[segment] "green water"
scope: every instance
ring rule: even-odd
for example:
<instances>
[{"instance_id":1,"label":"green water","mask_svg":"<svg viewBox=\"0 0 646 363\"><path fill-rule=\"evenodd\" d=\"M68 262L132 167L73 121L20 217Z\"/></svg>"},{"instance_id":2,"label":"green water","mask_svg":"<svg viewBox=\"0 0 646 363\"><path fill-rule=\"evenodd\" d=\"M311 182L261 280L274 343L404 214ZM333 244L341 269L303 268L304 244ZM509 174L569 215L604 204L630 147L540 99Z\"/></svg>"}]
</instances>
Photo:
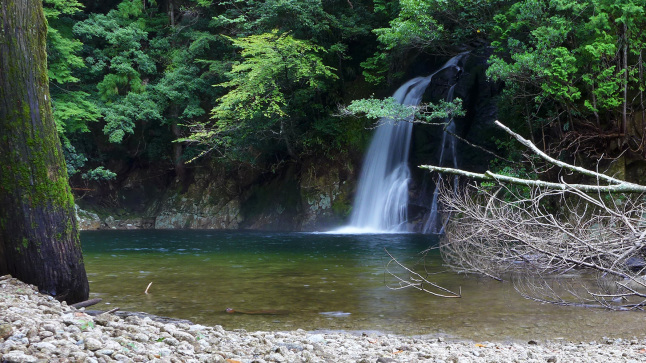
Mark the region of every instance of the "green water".
<instances>
[{"instance_id":1,"label":"green water","mask_svg":"<svg viewBox=\"0 0 646 363\"><path fill-rule=\"evenodd\" d=\"M433 236L412 234L350 235L232 231L160 231L141 231L94 231L81 234L92 297L101 297L105 302L92 308L107 310L115 307L190 320L204 324L221 325L226 329L267 330L337 330L390 332L409 335L428 334L484 340L563 338L573 340L598 340L605 336L629 338L643 336L644 313L621 313L541 304L523 299L514 290L511 284L458 275L444 270L438 253L434 251L427 256L425 265L432 281L463 294L462 299L442 299L411 289L393 290L396 280L384 272L389 259L383 248L411 267L421 258L420 252L437 243ZM281 310L281 315L225 314L226 307L241 310ZM150 282L149 294L143 293Z\"/></svg>"}]
</instances>

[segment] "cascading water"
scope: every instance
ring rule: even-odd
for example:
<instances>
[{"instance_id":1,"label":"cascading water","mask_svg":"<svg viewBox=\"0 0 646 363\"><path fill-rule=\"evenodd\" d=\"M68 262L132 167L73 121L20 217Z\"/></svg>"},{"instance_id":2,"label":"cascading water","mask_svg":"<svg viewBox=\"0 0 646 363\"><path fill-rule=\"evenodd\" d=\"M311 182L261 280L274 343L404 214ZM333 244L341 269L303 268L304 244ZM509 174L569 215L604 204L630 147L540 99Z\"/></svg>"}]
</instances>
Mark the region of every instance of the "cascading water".
<instances>
[{"instance_id":1,"label":"cascading water","mask_svg":"<svg viewBox=\"0 0 646 363\"><path fill-rule=\"evenodd\" d=\"M456 140L455 136L456 126L454 120L444 120L449 122L447 125L442 137L439 159L437 163L438 166L446 166L445 157L451 160L453 168L458 168L456 145ZM442 181L443 175L439 174L434 191L430 209L429 217L426 221L422 230L423 233L442 233L442 224L441 217L438 206L439 192L439 185ZM449 90L446 100L450 102L454 97L454 92L455 84ZM453 185L457 186L458 180L457 176L454 176Z\"/></svg>"},{"instance_id":2,"label":"cascading water","mask_svg":"<svg viewBox=\"0 0 646 363\"><path fill-rule=\"evenodd\" d=\"M409 152L413 123L402 121L396 122L389 119L381 119L364 160L350 221L348 226L336 232L345 233L368 233L401 232L407 231L408 186L410 178L410 170L408 164ZM394 93L393 98L402 104L416 106L420 103L421 99L433 76L439 72L451 67L458 67L458 63L465 54L463 53L453 58L437 71L429 76L425 77L417 77L407 82Z\"/></svg>"}]
</instances>

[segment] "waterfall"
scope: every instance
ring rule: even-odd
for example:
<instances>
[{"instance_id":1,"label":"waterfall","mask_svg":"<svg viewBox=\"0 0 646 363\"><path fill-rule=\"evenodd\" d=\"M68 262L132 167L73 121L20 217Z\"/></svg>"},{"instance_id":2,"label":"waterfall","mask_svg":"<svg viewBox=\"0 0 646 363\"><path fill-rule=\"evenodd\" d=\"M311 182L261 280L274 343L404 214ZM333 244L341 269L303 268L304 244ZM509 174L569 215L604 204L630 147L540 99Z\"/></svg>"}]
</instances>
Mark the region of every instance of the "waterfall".
<instances>
[{"instance_id":1,"label":"waterfall","mask_svg":"<svg viewBox=\"0 0 646 363\"><path fill-rule=\"evenodd\" d=\"M448 120L449 122L446 126L445 132L443 133L440 150L440 155L436 166L446 166L445 157L451 161L451 166L454 168L458 168L455 133L456 129L454 120ZM424 225L422 231L424 233L442 233L442 224L441 217L438 206L439 192L439 185L443 180L442 174L438 174L438 178L435 186L431 203L429 216ZM454 97L454 92L455 84L449 90L446 100L450 102ZM457 187L458 177L454 175L453 179L454 187Z\"/></svg>"},{"instance_id":2,"label":"waterfall","mask_svg":"<svg viewBox=\"0 0 646 363\"><path fill-rule=\"evenodd\" d=\"M389 119L381 119L364 160L352 211L350 222L348 226L336 232L345 233L364 233L407 232L408 212L408 186L410 179L410 172L408 161L413 123L404 121L395 122ZM452 67L457 67L464 53L451 59L437 71L426 77L417 77L408 81L394 93L393 98L402 104L417 106L434 75L443 70Z\"/></svg>"}]
</instances>

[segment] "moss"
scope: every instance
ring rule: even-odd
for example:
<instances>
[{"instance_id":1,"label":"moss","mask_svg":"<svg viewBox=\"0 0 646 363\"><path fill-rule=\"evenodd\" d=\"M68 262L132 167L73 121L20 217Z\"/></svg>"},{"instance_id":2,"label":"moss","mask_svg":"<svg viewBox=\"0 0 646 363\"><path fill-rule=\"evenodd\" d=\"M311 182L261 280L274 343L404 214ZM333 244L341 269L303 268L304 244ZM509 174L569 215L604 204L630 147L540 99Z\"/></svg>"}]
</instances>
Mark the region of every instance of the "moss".
<instances>
[{"instance_id":1,"label":"moss","mask_svg":"<svg viewBox=\"0 0 646 363\"><path fill-rule=\"evenodd\" d=\"M349 216L352 210L352 205L350 201L346 198L345 194L341 194L336 197L332 203L332 209L334 214L345 218L345 217Z\"/></svg>"},{"instance_id":2,"label":"moss","mask_svg":"<svg viewBox=\"0 0 646 363\"><path fill-rule=\"evenodd\" d=\"M19 39L11 34L0 33L0 43L13 54L20 55L27 48L28 56L7 57L0 81L0 122L2 130L0 137L0 164L3 170L0 174L0 193L5 196L0 214L0 229L6 232L1 237L6 239L3 243L12 256L21 255L20 259L39 259L32 254L49 254L43 257L51 258L50 245L74 241L75 225L67 220L73 220L74 206L57 131L52 117L49 97L45 48L46 26L41 11L23 11L30 18L19 21L29 24L29 35ZM17 14L17 6L27 6L29 10L38 9L35 5L10 3L5 4L10 14ZM49 224L56 226L56 231L45 233Z\"/></svg>"}]
</instances>

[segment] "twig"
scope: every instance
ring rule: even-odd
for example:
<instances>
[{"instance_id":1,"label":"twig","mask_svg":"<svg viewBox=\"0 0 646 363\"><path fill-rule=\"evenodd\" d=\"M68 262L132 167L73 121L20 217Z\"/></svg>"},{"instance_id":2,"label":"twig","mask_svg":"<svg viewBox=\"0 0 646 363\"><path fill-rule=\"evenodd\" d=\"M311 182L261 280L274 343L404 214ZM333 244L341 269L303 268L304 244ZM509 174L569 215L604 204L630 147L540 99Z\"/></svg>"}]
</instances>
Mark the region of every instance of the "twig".
<instances>
[{"instance_id":1,"label":"twig","mask_svg":"<svg viewBox=\"0 0 646 363\"><path fill-rule=\"evenodd\" d=\"M114 308L110 310L104 312L98 315L111 314L115 312L120 310L120 308L118 307L116 308Z\"/></svg>"},{"instance_id":2,"label":"twig","mask_svg":"<svg viewBox=\"0 0 646 363\"><path fill-rule=\"evenodd\" d=\"M144 292L146 294L148 294L148 291L151 286L153 282L150 282Z\"/></svg>"},{"instance_id":3,"label":"twig","mask_svg":"<svg viewBox=\"0 0 646 363\"><path fill-rule=\"evenodd\" d=\"M391 258L386 267L387 272L399 281L399 287L388 287L392 289L401 289L411 287L438 297L447 298L461 298L461 287L458 293L456 293L434 283L429 281L418 273L413 271L399 262L388 250L384 248L385 251L389 256ZM405 280L389 270L388 267L392 263L394 263L410 274L409 280ZM425 287L425 284L449 294L449 295L434 292Z\"/></svg>"}]
</instances>

